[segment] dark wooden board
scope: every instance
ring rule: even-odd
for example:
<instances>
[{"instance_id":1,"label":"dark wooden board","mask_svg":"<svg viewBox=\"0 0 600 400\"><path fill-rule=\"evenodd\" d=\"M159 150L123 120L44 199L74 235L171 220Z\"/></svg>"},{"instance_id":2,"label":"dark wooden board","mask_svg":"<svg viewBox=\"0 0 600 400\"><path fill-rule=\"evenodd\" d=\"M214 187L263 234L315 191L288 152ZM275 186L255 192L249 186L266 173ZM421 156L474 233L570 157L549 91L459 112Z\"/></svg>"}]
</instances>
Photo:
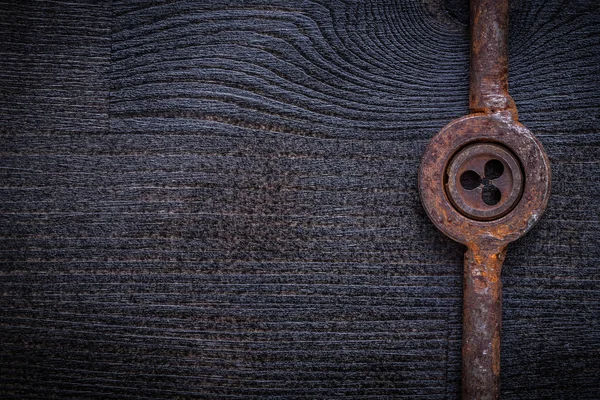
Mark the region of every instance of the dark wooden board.
<instances>
[{"instance_id":1,"label":"dark wooden board","mask_svg":"<svg viewBox=\"0 0 600 400\"><path fill-rule=\"evenodd\" d=\"M355 398L442 399L459 397L462 249L431 226L419 202L416 178L420 157L429 138L451 120L468 113L468 2L463 0L391 1L191 1L129 2L38 1L0 2L0 398ZM544 218L528 236L511 245L503 273L502 399L597 399L600 395L600 78L600 10L596 1L519 0L511 3L510 56L510 90L518 105L521 121L539 137L551 157L554 192Z\"/></svg>"}]
</instances>

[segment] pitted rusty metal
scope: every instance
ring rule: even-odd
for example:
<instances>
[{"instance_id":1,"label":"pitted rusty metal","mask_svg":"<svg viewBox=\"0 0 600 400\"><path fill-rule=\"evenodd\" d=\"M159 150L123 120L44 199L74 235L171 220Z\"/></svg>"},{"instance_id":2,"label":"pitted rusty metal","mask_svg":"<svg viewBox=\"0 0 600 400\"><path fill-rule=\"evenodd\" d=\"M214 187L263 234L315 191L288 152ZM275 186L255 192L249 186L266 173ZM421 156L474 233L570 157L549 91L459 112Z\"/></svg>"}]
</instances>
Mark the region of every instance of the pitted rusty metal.
<instances>
[{"instance_id":1,"label":"pitted rusty metal","mask_svg":"<svg viewBox=\"0 0 600 400\"><path fill-rule=\"evenodd\" d=\"M499 112L488 115L470 115L454 121L448 125L430 141L422 160L419 178L420 192L423 204L429 216L437 227L454 240L467 245L474 242L484 242L497 247L503 246L517 239L531 229L541 215L547 203L550 189L550 169L549 162L541 144L530 131L510 117L510 113ZM467 217L456 208L449 199L445 189L445 176L447 168L454 155L467 146L477 143L496 143L510 150L519 161L522 166L523 189L520 199L512 211L500 218L490 221L482 221Z\"/></svg>"},{"instance_id":2,"label":"pitted rusty metal","mask_svg":"<svg viewBox=\"0 0 600 400\"><path fill-rule=\"evenodd\" d=\"M511 112L499 112L486 115L471 115L453 121L431 140L422 159L419 181L422 203L430 218L439 229L453 239L468 246L465 256L463 314L463 399L499 399L501 309L501 288L500 273L508 244L522 236L535 225L546 207L550 192L550 168L548 159L540 143L529 130L513 119ZM461 150L478 144L497 145L509 150L521 166L521 193L516 203L508 213L492 220L479 220L467 215L450 201L446 188L448 181L460 179L456 176L447 176L448 166Z\"/></svg>"},{"instance_id":3,"label":"pitted rusty metal","mask_svg":"<svg viewBox=\"0 0 600 400\"><path fill-rule=\"evenodd\" d=\"M518 119L516 106L508 91L508 0L472 0L471 5L471 49L470 72L470 94L469 100L472 113L488 113L498 111L508 111L514 115L514 119Z\"/></svg>"},{"instance_id":4,"label":"pitted rusty metal","mask_svg":"<svg viewBox=\"0 0 600 400\"><path fill-rule=\"evenodd\" d=\"M451 122L432 138L424 154L419 175L419 186L422 203L429 217L440 230L454 240L467 246L464 263L463 333L463 362L462 385L463 399L499 399L500 367L501 296L502 287L500 275L508 244L524 235L536 224L546 207L550 194L551 177L549 161L541 144L529 130L519 123L516 106L508 93L508 67L507 50L508 0L471 0L472 40L471 55L470 105L471 114Z\"/></svg>"},{"instance_id":5,"label":"pitted rusty metal","mask_svg":"<svg viewBox=\"0 0 600 400\"><path fill-rule=\"evenodd\" d=\"M520 163L510 150L496 143L487 143L483 142L469 145L462 149L452 158L445 173L445 187L447 196L454 206L466 217L477 220L492 220L502 217L511 211L520 199L524 183Z\"/></svg>"}]
</instances>

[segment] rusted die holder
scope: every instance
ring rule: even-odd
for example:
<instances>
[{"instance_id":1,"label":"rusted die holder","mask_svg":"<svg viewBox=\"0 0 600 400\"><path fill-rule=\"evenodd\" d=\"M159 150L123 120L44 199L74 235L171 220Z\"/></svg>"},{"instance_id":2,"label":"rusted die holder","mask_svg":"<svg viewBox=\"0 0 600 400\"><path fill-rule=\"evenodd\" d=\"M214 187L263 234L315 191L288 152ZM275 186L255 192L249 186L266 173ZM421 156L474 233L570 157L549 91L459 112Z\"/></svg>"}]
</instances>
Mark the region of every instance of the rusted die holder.
<instances>
[{"instance_id":1,"label":"rusted die holder","mask_svg":"<svg viewBox=\"0 0 600 400\"><path fill-rule=\"evenodd\" d=\"M422 203L429 217L439 229L451 238L467 246L464 262L463 310L463 344L462 399L500 399L500 349L502 297L501 271L508 244L522 236L536 224L547 205L551 181L549 161L541 144L529 130L519 123L516 106L508 92L508 56L507 43L508 21L508 2L504 0L471 0L471 72L469 97L471 114L453 121L432 138L423 157L419 174L419 186ZM488 157L502 163L510 177L499 185L500 199L496 205L478 201L471 188L460 188L460 161L465 160L465 165L477 166L477 158ZM494 183L485 177L482 182L488 186Z\"/></svg>"}]
</instances>

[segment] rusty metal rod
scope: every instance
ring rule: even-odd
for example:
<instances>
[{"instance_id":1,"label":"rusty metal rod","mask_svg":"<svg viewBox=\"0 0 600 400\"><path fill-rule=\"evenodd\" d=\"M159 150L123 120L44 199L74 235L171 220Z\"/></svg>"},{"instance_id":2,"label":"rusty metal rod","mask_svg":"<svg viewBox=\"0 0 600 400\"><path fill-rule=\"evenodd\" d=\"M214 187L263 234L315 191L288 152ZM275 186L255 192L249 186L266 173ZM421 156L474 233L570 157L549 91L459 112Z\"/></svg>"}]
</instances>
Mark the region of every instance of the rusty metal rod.
<instances>
[{"instance_id":1,"label":"rusty metal rod","mask_svg":"<svg viewBox=\"0 0 600 400\"><path fill-rule=\"evenodd\" d=\"M499 400L500 388L500 348L502 305L502 287L500 275L507 248L478 243L469 245L465 254L464 267L463 303L462 396L463 400ZM508 91L508 0L471 0L471 44L470 67L470 104L471 114L488 114L505 110L510 112L514 120L517 120L517 108Z\"/></svg>"},{"instance_id":2,"label":"rusty metal rod","mask_svg":"<svg viewBox=\"0 0 600 400\"><path fill-rule=\"evenodd\" d=\"M513 112L513 116L516 121L516 106L508 92L508 0L471 0L470 5L471 11L471 45L470 68L470 108L472 113L489 113L502 110L508 110Z\"/></svg>"},{"instance_id":3,"label":"rusty metal rod","mask_svg":"<svg viewBox=\"0 0 600 400\"><path fill-rule=\"evenodd\" d=\"M493 245L487 246L480 246L472 243L465 252L464 269L463 304L462 393L462 399L470 399L484 400L499 399L500 387L500 342L502 307L502 286L500 278L501 270L507 247L499 248Z\"/></svg>"},{"instance_id":4,"label":"rusty metal rod","mask_svg":"<svg viewBox=\"0 0 600 400\"><path fill-rule=\"evenodd\" d=\"M424 207L432 222L449 237L467 246L464 263L463 338L462 399L467 400L498 400L500 392L500 346L502 307L501 271L508 244L527 233L536 223L545 209L550 195L551 175L549 161L541 144L529 130L519 123L516 107L508 92L508 0L471 0L471 40L470 115L452 121L432 138L424 153L419 174L419 190Z\"/></svg>"}]
</instances>

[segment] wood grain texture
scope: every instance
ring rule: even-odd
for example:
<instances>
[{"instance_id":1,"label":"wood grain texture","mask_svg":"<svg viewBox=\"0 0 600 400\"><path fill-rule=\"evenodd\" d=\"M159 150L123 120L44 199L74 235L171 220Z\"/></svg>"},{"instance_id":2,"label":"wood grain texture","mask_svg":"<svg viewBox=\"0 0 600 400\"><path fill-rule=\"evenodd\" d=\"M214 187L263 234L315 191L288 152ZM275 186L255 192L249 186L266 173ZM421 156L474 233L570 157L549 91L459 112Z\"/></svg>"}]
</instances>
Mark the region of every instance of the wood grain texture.
<instances>
[{"instance_id":1,"label":"wood grain texture","mask_svg":"<svg viewBox=\"0 0 600 400\"><path fill-rule=\"evenodd\" d=\"M417 191L417 170L426 142L449 121L468 112L468 43L464 1L186 1L70 2L46 1L0 3L0 344L0 398L353 398L442 399L459 397L462 269L462 248L437 232L422 210ZM510 90L519 108L521 121L541 138L553 165L553 193L545 217L529 235L510 246L504 269L502 387L503 399L597 399L600 392L600 190L598 185L600 145L600 10L594 1L519 0L511 5Z\"/></svg>"},{"instance_id":2,"label":"wood grain texture","mask_svg":"<svg viewBox=\"0 0 600 400\"><path fill-rule=\"evenodd\" d=\"M0 6L0 31L2 35L0 46L0 59L1 81L0 105L2 132L20 135L27 133L106 133L108 128L108 103L110 60L110 6L78 1L66 3L58 1L1 1Z\"/></svg>"}]
</instances>

